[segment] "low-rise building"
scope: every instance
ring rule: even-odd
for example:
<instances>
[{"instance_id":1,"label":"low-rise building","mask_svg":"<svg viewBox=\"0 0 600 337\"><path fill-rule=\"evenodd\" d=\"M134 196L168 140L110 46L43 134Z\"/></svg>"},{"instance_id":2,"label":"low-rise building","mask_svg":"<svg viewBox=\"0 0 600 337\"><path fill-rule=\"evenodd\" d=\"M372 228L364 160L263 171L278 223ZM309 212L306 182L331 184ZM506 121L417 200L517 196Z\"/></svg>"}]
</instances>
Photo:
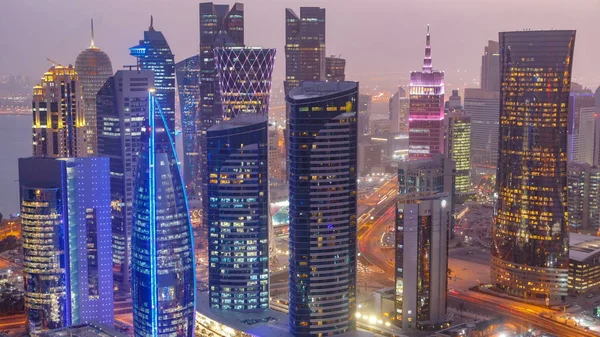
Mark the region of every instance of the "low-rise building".
<instances>
[{"instance_id":1,"label":"low-rise building","mask_svg":"<svg viewBox=\"0 0 600 337\"><path fill-rule=\"evenodd\" d=\"M600 237L575 233L570 233L569 236L570 247L569 252L569 263L568 286L569 292L579 294L590 291L597 290L600 286Z\"/></svg>"}]
</instances>

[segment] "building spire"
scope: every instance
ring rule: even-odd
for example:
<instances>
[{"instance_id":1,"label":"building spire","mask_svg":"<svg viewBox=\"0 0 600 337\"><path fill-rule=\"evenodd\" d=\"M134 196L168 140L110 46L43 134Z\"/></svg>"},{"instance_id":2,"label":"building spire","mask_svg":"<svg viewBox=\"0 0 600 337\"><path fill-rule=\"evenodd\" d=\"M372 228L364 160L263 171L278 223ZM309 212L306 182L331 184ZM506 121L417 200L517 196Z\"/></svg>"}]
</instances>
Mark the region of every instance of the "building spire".
<instances>
[{"instance_id":1,"label":"building spire","mask_svg":"<svg viewBox=\"0 0 600 337\"><path fill-rule=\"evenodd\" d=\"M91 43L90 48L93 49L97 47L95 47L94 38L94 28L93 17L91 20Z\"/></svg>"},{"instance_id":2,"label":"building spire","mask_svg":"<svg viewBox=\"0 0 600 337\"><path fill-rule=\"evenodd\" d=\"M150 22L149 32L150 31L154 31L153 22L153 15L151 15Z\"/></svg>"},{"instance_id":3,"label":"building spire","mask_svg":"<svg viewBox=\"0 0 600 337\"><path fill-rule=\"evenodd\" d=\"M423 66L422 70L426 73L431 73L432 71L431 47L430 42L430 29L428 24L427 27L427 33L426 38L425 53Z\"/></svg>"}]
</instances>

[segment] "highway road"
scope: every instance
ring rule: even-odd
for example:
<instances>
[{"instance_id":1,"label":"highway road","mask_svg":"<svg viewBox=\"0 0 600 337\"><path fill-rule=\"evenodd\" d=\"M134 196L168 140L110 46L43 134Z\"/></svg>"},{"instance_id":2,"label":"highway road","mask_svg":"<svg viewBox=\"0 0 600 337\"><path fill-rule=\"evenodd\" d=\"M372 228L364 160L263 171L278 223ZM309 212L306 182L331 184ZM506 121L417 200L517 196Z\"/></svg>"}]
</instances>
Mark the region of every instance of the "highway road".
<instances>
[{"instance_id":1,"label":"highway road","mask_svg":"<svg viewBox=\"0 0 600 337\"><path fill-rule=\"evenodd\" d=\"M16 314L18 315L4 316L0 316L0 331L16 329L21 329L25 328L26 322L26 318L25 314Z\"/></svg>"}]
</instances>

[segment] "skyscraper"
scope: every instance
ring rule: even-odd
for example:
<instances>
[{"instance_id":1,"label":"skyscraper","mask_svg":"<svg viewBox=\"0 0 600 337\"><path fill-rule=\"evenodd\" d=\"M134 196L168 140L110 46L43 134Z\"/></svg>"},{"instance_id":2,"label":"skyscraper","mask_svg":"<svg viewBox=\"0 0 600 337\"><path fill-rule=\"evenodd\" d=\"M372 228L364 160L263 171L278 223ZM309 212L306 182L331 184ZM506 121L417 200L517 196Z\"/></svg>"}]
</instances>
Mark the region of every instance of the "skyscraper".
<instances>
[{"instance_id":1,"label":"skyscraper","mask_svg":"<svg viewBox=\"0 0 600 337\"><path fill-rule=\"evenodd\" d=\"M195 271L194 241L185 188L170 131L167 126L167 120L157 103L157 99L151 91L148 95L148 113L141 138L142 145L139 157L135 183L135 191L133 204L132 265L132 286L134 331L136 336L159 336L166 335L190 337L194 335L195 297L196 284Z\"/></svg>"},{"instance_id":2,"label":"skyscraper","mask_svg":"<svg viewBox=\"0 0 600 337\"><path fill-rule=\"evenodd\" d=\"M465 89L464 110L466 115L470 116L471 120L471 153L472 157L471 161L473 165L482 165L496 168L498 160L498 145L499 123L499 92L494 92L468 88Z\"/></svg>"},{"instance_id":3,"label":"skyscraper","mask_svg":"<svg viewBox=\"0 0 600 337\"><path fill-rule=\"evenodd\" d=\"M568 211L569 227L576 230L581 229L600 228L600 168L584 163L569 163L568 167L567 188Z\"/></svg>"},{"instance_id":4,"label":"skyscraper","mask_svg":"<svg viewBox=\"0 0 600 337\"><path fill-rule=\"evenodd\" d=\"M595 105L595 96L590 92L579 92L572 89L569 96L568 135L567 143L568 149L567 148L568 161L584 162L588 162L591 165L595 165L593 157L594 141L596 130L594 115L597 111ZM586 151L587 153L587 161L586 160Z\"/></svg>"},{"instance_id":5,"label":"skyscraper","mask_svg":"<svg viewBox=\"0 0 600 337\"><path fill-rule=\"evenodd\" d=\"M86 123L81 83L78 75L73 66L54 65L43 76L40 85L36 85L33 89L33 102L32 106L33 120L33 156L38 157L87 157L87 147L85 137Z\"/></svg>"},{"instance_id":6,"label":"skyscraper","mask_svg":"<svg viewBox=\"0 0 600 337\"><path fill-rule=\"evenodd\" d=\"M360 94L358 102L357 127L358 137L360 141L362 136L370 134L370 118L372 107L372 96L365 94Z\"/></svg>"},{"instance_id":7,"label":"skyscraper","mask_svg":"<svg viewBox=\"0 0 600 337\"><path fill-rule=\"evenodd\" d=\"M423 158L427 158L444 151L444 73L440 71L434 71L432 65L429 26L428 25L427 30L424 62L421 72L411 72L409 93L410 97L409 120L409 159Z\"/></svg>"},{"instance_id":8,"label":"skyscraper","mask_svg":"<svg viewBox=\"0 0 600 337\"><path fill-rule=\"evenodd\" d=\"M291 332L297 336L339 334L356 329L356 296L357 152L357 124L358 82L322 82L304 81L285 97L290 107L290 117L287 121L290 138L288 158L290 170L289 178L290 256L290 300L289 307Z\"/></svg>"},{"instance_id":9,"label":"skyscraper","mask_svg":"<svg viewBox=\"0 0 600 337\"><path fill-rule=\"evenodd\" d=\"M233 48L214 48L214 54L217 69L223 115L224 120L233 118L239 114L244 113L267 115L268 112L273 70L276 51L275 49L231 47Z\"/></svg>"},{"instance_id":10,"label":"skyscraper","mask_svg":"<svg viewBox=\"0 0 600 337\"><path fill-rule=\"evenodd\" d=\"M209 173L208 189L209 207L207 216L209 224L209 282L210 306L217 309L241 311L251 311L264 310L269 307L269 198L268 157L268 119L266 115L242 113L209 129L207 137L208 141Z\"/></svg>"},{"instance_id":11,"label":"skyscraper","mask_svg":"<svg viewBox=\"0 0 600 337\"><path fill-rule=\"evenodd\" d=\"M585 163L596 166L600 165L600 114L598 114L595 107L587 107L579 109L578 118L578 126L573 138L573 145L572 162Z\"/></svg>"},{"instance_id":12,"label":"skyscraper","mask_svg":"<svg viewBox=\"0 0 600 337\"><path fill-rule=\"evenodd\" d=\"M409 99L405 97L406 93L402 87L398 87L398 90L390 97L389 102L389 117L391 125L390 130L393 133L408 132L408 117Z\"/></svg>"},{"instance_id":13,"label":"skyscraper","mask_svg":"<svg viewBox=\"0 0 600 337\"><path fill-rule=\"evenodd\" d=\"M567 118L575 31L554 30L546 31L500 32L501 68L500 118L500 140L497 179L497 199L492 237L491 278L493 285L511 295L554 303L563 301L567 294L568 256L567 207Z\"/></svg>"},{"instance_id":14,"label":"skyscraper","mask_svg":"<svg viewBox=\"0 0 600 337\"><path fill-rule=\"evenodd\" d=\"M111 62L107 54L95 46L94 40L93 19L91 25L91 42L90 47L81 52L78 56L75 64L75 68L83 88L83 107L85 112L87 129L86 127L87 151L88 155L95 155L97 150L97 136L96 113L96 94L108 78L113 75Z\"/></svg>"},{"instance_id":15,"label":"skyscraper","mask_svg":"<svg viewBox=\"0 0 600 337\"><path fill-rule=\"evenodd\" d=\"M464 196L471 191L471 181L470 177L471 163L471 118L462 111L449 113L446 117L448 126L447 129L447 156L454 161L456 168L455 187L455 193L461 196L461 203Z\"/></svg>"},{"instance_id":16,"label":"skyscraper","mask_svg":"<svg viewBox=\"0 0 600 337\"><path fill-rule=\"evenodd\" d=\"M326 58L326 81L345 81L345 72L346 60L340 57L337 57L334 55Z\"/></svg>"},{"instance_id":17,"label":"skyscraper","mask_svg":"<svg viewBox=\"0 0 600 337\"><path fill-rule=\"evenodd\" d=\"M398 202L396 217L396 274L395 279L396 283L395 300L396 324L407 330L416 328L425 329L439 329L446 326L448 254L448 246L450 223L452 217L450 203L447 192L430 195L424 195Z\"/></svg>"},{"instance_id":18,"label":"skyscraper","mask_svg":"<svg viewBox=\"0 0 600 337\"><path fill-rule=\"evenodd\" d=\"M498 92L500 89L500 80L499 75L500 63L499 44L498 42L489 40L487 45L484 49L484 54L482 55L481 78L480 86L482 90L487 91Z\"/></svg>"},{"instance_id":19,"label":"skyscraper","mask_svg":"<svg viewBox=\"0 0 600 337\"><path fill-rule=\"evenodd\" d=\"M154 84L156 99L165 116L168 129L170 130L172 138L174 138L175 132L175 65L174 56L165 37L161 31L156 31L153 26L153 18L151 17L150 28L144 32L144 39L140 40L138 45L130 48L130 54L137 58L138 67L142 70L152 70L154 73Z\"/></svg>"},{"instance_id":20,"label":"skyscraper","mask_svg":"<svg viewBox=\"0 0 600 337\"><path fill-rule=\"evenodd\" d=\"M200 186L196 185L199 170L200 152L198 141L199 136L198 131L201 127L200 122L200 67L201 61L199 55L195 55L175 64L176 77L181 115L184 154L183 159L183 171L184 181L187 191L191 192L198 191Z\"/></svg>"},{"instance_id":21,"label":"skyscraper","mask_svg":"<svg viewBox=\"0 0 600 337\"><path fill-rule=\"evenodd\" d=\"M149 70L118 70L113 77L109 78L98 92L97 99L98 155L110 158L110 179L112 234L112 255L115 289L119 294L129 294L131 287L130 281L131 277L131 240L132 232L134 188L138 158L141 147L141 135L144 129L144 122L148 109L148 91L154 84L153 72Z\"/></svg>"},{"instance_id":22,"label":"skyscraper","mask_svg":"<svg viewBox=\"0 0 600 337\"><path fill-rule=\"evenodd\" d=\"M88 322L113 324L113 289L111 253L109 158L19 158L19 173L24 263L24 286L28 332L32 335L37 335L42 331Z\"/></svg>"},{"instance_id":23,"label":"skyscraper","mask_svg":"<svg viewBox=\"0 0 600 337\"><path fill-rule=\"evenodd\" d=\"M196 185L201 187L200 193L204 210L208 209L208 201L205 197L207 193L207 170L208 165L206 148L207 144L206 135L209 128L223 120L223 114L217 70L214 55L214 47L244 47L244 4L236 3L231 7L227 5L216 5L211 2L199 3L200 27L200 79L200 85L201 103L198 118L197 130L198 135L197 139L200 150L199 172ZM203 226L208 229L207 218L203 216Z\"/></svg>"}]
</instances>

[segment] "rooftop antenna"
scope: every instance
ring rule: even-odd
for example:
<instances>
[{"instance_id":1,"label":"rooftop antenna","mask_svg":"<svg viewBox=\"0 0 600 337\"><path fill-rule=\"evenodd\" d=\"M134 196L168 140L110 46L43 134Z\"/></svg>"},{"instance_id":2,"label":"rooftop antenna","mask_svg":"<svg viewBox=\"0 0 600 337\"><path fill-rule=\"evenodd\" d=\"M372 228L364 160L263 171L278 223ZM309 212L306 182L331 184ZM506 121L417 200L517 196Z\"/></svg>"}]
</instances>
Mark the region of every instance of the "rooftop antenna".
<instances>
[{"instance_id":1,"label":"rooftop antenna","mask_svg":"<svg viewBox=\"0 0 600 337\"><path fill-rule=\"evenodd\" d=\"M94 42L94 28L93 17L91 20L91 43L90 48L94 49L95 47L96 49Z\"/></svg>"},{"instance_id":2,"label":"rooftop antenna","mask_svg":"<svg viewBox=\"0 0 600 337\"><path fill-rule=\"evenodd\" d=\"M153 15L151 15L150 22L149 32L150 31L154 31L153 24Z\"/></svg>"}]
</instances>

